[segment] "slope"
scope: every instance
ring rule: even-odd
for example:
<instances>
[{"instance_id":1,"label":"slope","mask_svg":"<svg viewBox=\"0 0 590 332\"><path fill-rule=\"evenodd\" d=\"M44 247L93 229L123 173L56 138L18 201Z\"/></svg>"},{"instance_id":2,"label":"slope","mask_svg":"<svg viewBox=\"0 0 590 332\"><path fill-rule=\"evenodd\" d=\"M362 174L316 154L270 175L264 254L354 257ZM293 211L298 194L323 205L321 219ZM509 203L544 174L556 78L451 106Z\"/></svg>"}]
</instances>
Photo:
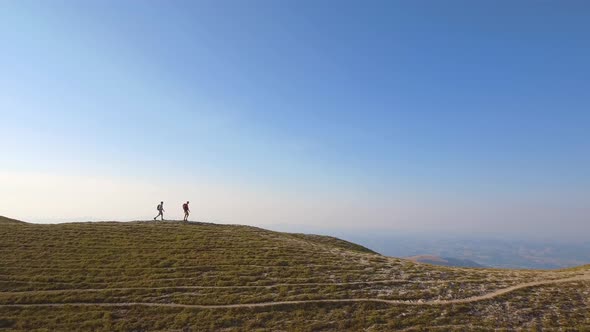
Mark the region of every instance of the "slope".
<instances>
[{"instance_id":1,"label":"slope","mask_svg":"<svg viewBox=\"0 0 590 332\"><path fill-rule=\"evenodd\" d=\"M14 219L9 218L2 216L0 216L0 225L7 224L24 224L24 222Z\"/></svg>"},{"instance_id":2,"label":"slope","mask_svg":"<svg viewBox=\"0 0 590 332\"><path fill-rule=\"evenodd\" d=\"M505 328L542 325L557 326L564 322L572 326L590 326L587 309L590 286L587 267L558 271L528 271L440 267L382 256L362 247L335 238L274 232L248 226L149 222L118 223L114 222L43 225L3 222L0 228L0 325L13 330L43 328L54 330L82 329L93 330L159 330L163 329L206 330L228 329L245 330L265 329L280 330L334 330L372 328L379 331L401 328L444 326L491 328L499 318ZM519 314L519 305L523 311L535 310L536 316Z\"/></svg>"}]
</instances>

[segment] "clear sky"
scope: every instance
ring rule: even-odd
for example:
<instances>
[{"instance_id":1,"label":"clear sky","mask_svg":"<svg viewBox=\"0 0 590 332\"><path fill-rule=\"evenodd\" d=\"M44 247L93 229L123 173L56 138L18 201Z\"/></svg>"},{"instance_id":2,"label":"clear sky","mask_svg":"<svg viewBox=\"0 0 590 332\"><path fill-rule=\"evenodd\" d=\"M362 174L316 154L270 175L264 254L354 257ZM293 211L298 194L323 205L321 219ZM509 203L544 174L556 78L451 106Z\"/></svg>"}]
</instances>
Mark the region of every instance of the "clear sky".
<instances>
[{"instance_id":1,"label":"clear sky","mask_svg":"<svg viewBox=\"0 0 590 332\"><path fill-rule=\"evenodd\" d=\"M373 230L436 230L579 236L590 233L590 3L586 1L224 1L9 1L0 1L0 113L1 119L0 214L32 221L96 219L145 219L154 216L156 203L164 199L169 217L181 218L181 202L190 199L195 220L263 225L285 224Z\"/></svg>"}]
</instances>

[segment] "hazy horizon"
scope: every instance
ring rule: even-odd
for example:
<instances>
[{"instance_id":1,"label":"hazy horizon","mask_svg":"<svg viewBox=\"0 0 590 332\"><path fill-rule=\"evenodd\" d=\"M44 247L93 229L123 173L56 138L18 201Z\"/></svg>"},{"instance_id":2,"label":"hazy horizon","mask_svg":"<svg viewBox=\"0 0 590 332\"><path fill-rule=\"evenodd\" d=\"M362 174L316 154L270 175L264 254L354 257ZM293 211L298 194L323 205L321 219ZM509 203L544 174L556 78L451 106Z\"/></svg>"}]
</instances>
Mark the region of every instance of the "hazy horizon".
<instances>
[{"instance_id":1,"label":"hazy horizon","mask_svg":"<svg viewBox=\"0 0 590 332\"><path fill-rule=\"evenodd\" d=\"M360 230L367 232L444 232L452 234L512 234L524 238L552 238L557 241L580 240L590 231L590 95L586 92L590 75L590 45L586 42L590 24L590 4L582 2L428 2L197 1L159 2L75 1L23 1L0 3L0 72L0 102L2 158L0 165L0 215L27 221L148 220L156 216L156 204L165 200L166 218L182 219L181 203L191 201L192 220L273 227L279 224L301 229Z\"/></svg>"}]
</instances>

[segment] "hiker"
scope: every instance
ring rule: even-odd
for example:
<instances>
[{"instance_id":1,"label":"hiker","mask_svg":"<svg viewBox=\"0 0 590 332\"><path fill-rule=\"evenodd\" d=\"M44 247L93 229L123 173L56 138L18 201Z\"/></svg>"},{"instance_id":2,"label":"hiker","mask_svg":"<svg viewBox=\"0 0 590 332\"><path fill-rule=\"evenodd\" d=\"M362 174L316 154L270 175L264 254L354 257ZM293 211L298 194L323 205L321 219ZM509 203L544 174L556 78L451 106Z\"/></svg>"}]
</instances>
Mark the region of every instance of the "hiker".
<instances>
[{"instance_id":1,"label":"hiker","mask_svg":"<svg viewBox=\"0 0 590 332\"><path fill-rule=\"evenodd\" d=\"M164 220L163 217L164 208L163 207L163 201L157 206L158 214L154 219L155 221L157 218L157 217L161 216L161 220L163 221Z\"/></svg>"},{"instance_id":2,"label":"hiker","mask_svg":"<svg viewBox=\"0 0 590 332\"><path fill-rule=\"evenodd\" d=\"M188 223L188 217L190 213L189 205L189 201L187 201L187 202L183 204L184 216L184 221L187 221Z\"/></svg>"}]
</instances>

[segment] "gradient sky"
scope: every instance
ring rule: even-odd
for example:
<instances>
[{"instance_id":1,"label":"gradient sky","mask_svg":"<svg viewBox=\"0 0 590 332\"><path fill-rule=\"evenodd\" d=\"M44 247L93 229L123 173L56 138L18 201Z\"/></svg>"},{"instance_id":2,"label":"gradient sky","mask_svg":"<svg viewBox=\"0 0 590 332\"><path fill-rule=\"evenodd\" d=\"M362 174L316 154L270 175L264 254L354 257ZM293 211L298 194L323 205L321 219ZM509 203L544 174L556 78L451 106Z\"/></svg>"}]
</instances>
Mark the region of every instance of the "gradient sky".
<instances>
[{"instance_id":1,"label":"gradient sky","mask_svg":"<svg viewBox=\"0 0 590 332\"><path fill-rule=\"evenodd\" d=\"M151 218L159 201L164 199L170 217L181 218L181 202L190 199L195 220L263 225L285 224L357 229L498 232L557 234L565 238L590 233L590 2L584 1L157 1L0 1L0 114L1 118L0 215L34 221L105 219L127 220Z\"/></svg>"}]
</instances>

